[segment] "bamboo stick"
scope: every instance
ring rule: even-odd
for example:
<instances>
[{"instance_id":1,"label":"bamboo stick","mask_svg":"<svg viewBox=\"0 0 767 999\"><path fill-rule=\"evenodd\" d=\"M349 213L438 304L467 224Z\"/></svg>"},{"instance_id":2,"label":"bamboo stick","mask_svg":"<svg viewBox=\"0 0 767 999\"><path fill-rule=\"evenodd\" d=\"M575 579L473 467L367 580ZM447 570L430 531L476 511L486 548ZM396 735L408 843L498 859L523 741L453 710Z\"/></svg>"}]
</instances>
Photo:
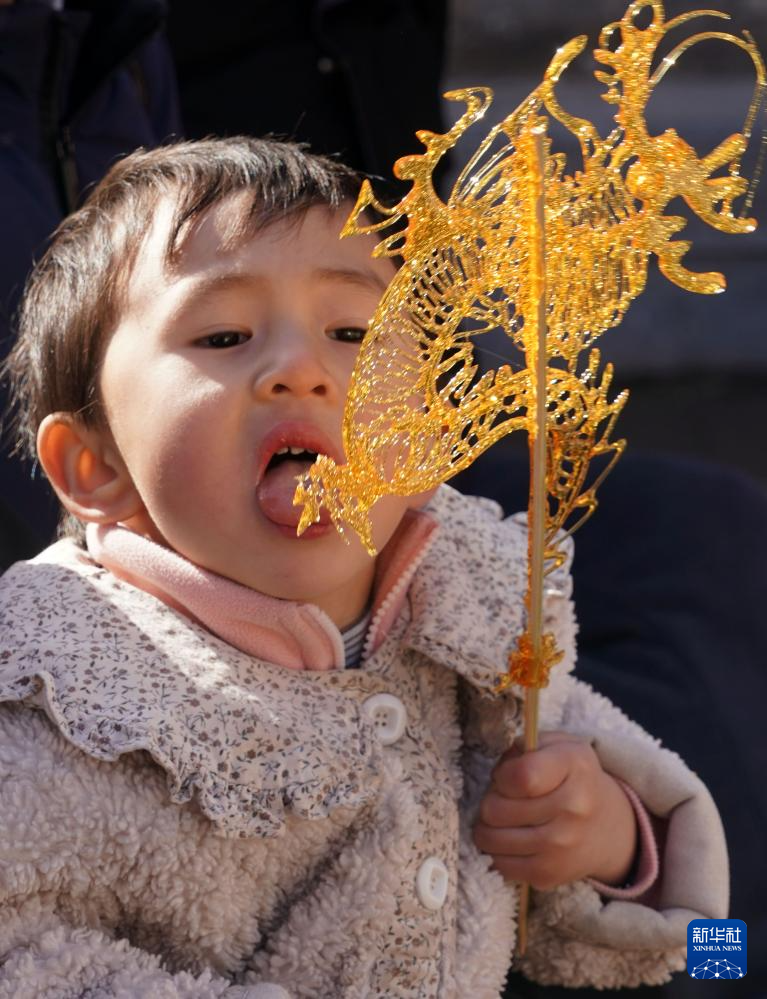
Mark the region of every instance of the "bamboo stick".
<instances>
[{"instance_id":1,"label":"bamboo stick","mask_svg":"<svg viewBox=\"0 0 767 999\"><path fill-rule=\"evenodd\" d=\"M535 412L528 429L530 464L530 483L528 513L528 588L527 597L528 627L535 666L534 684L526 688L524 711L524 751L528 752L537 749L539 689L537 685L542 655L543 613L547 493L546 480L546 411L547 329L545 187L545 125L532 128L531 163L535 202L530 253L531 277L531 301L528 316L536 316L534 333L527 342L527 360L535 395ZM518 954L523 957L527 946L527 920L529 904L529 884L523 884L520 889L518 921Z\"/></svg>"}]
</instances>

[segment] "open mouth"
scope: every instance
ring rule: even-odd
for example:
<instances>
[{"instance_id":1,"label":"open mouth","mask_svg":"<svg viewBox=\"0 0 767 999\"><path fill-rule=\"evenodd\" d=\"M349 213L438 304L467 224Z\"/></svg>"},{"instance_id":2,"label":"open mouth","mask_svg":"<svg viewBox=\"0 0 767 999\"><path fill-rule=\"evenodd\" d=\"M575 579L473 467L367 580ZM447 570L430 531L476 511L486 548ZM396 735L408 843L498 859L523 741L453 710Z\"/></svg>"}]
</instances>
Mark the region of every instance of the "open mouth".
<instances>
[{"instance_id":1,"label":"open mouth","mask_svg":"<svg viewBox=\"0 0 767 999\"><path fill-rule=\"evenodd\" d=\"M332 442L314 427L282 424L269 433L262 443L260 465L261 470L256 491L257 502L263 514L276 525L294 530L297 526L302 512L301 507L292 505L297 486L297 479L308 472L320 454L332 454ZM329 515L323 509L318 526L309 529L302 537L317 535L330 521Z\"/></svg>"},{"instance_id":2,"label":"open mouth","mask_svg":"<svg viewBox=\"0 0 767 999\"><path fill-rule=\"evenodd\" d=\"M279 449L273 454L266 467L264 474L265 478L274 470L288 464L301 466L295 470L294 474L299 475L303 472L307 471L309 466L318 458L318 452L309 450L302 447L287 446Z\"/></svg>"}]
</instances>

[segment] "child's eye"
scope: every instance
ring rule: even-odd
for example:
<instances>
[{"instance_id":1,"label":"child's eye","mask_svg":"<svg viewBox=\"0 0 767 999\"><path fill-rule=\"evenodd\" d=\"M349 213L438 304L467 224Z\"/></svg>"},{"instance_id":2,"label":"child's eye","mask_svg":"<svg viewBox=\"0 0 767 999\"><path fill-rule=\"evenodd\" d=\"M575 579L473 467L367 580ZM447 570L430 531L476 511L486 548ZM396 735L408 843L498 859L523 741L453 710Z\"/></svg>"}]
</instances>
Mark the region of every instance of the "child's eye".
<instances>
[{"instance_id":1,"label":"child's eye","mask_svg":"<svg viewBox=\"0 0 767 999\"><path fill-rule=\"evenodd\" d=\"M216 349L224 349L237 346L249 340L251 334L238 331L222 331L206 335L195 342L202 347L210 347Z\"/></svg>"},{"instance_id":2,"label":"child's eye","mask_svg":"<svg viewBox=\"0 0 767 999\"><path fill-rule=\"evenodd\" d=\"M367 332L367 327L338 327L329 331L331 338L341 342L354 343L361 343Z\"/></svg>"}]
</instances>

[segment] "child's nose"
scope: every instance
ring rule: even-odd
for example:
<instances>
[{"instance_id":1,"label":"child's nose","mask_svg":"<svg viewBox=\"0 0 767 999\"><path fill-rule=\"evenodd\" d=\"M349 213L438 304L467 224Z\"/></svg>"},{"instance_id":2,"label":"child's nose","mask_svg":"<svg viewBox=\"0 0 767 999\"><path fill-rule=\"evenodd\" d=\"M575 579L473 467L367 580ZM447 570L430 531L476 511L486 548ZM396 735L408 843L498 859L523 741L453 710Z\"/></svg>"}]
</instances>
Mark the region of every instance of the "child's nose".
<instances>
[{"instance_id":1,"label":"child's nose","mask_svg":"<svg viewBox=\"0 0 767 999\"><path fill-rule=\"evenodd\" d=\"M266 348L266 355L262 358L264 362L256 378L254 392L258 398L270 399L277 395L288 394L298 397L313 396L331 396L335 390L332 374L323 362L320 346L314 338L295 332L282 331L274 336L271 343Z\"/></svg>"}]
</instances>

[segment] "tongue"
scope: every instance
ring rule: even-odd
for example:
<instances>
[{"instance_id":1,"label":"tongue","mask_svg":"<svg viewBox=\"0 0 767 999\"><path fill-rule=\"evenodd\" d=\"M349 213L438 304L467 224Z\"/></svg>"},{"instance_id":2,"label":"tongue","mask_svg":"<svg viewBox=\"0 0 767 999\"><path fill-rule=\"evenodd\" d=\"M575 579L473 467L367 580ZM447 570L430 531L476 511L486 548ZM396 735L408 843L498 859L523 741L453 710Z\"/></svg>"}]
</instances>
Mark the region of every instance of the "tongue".
<instances>
[{"instance_id":1,"label":"tongue","mask_svg":"<svg viewBox=\"0 0 767 999\"><path fill-rule=\"evenodd\" d=\"M266 472L256 494L258 502L264 515L274 522L285 526L296 527L301 517L302 507L293 505L293 498L297 486L296 477L307 472L313 462L307 461L286 460ZM329 517L324 508L321 513L320 523L328 523Z\"/></svg>"}]
</instances>

